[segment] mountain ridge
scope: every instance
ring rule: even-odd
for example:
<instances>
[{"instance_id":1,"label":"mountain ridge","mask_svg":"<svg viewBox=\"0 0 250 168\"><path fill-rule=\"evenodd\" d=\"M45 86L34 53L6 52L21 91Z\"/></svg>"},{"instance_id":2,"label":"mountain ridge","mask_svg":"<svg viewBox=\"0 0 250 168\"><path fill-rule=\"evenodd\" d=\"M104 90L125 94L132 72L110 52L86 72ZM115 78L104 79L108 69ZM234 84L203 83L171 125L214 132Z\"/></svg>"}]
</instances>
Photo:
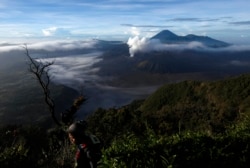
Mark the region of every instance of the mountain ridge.
<instances>
[{"instance_id":1,"label":"mountain ridge","mask_svg":"<svg viewBox=\"0 0 250 168\"><path fill-rule=\"evenodd\" d=\"M174 33L168 30L162 30L162 31L158 33L152 37L150 38L152 39L156 39L160 40L160 42L168 44L180 43L184 43L195 42L193 41L199 42L208 47L217 48L221 47L225 47L230 46L230 44L207 36L200 36L192 34L189 34L185 36L181 36L177 35Z\"/></svg>"}]
</instances>

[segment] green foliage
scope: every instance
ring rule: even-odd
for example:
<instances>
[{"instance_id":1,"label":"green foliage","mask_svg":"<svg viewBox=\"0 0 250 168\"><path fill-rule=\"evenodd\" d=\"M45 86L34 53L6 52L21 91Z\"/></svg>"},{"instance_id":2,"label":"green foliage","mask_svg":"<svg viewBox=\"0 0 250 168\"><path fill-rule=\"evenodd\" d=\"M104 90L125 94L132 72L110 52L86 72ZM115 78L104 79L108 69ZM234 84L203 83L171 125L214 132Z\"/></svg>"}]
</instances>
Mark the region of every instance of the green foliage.
<instances>
[{"instance_id":1,"label":"green foliage","mask_svg":"<svg viewBox=\"0 0 250 168\"><path fill-rule=\"evenodd\" d=\"M165 158L167 164L160 167L165 167L169 166L176 167L231 167L247 167L249 164L247 155L249 152L249 120L244 120L249 116L250 84L249 86L250 75L243 75L239 77L215 82L208 82L186 81L175 84L168 84L162 87L144 101L138 102L136 106L125 106L117 109L113 108L109 109L100 109L88 118L91 123L93 131L98 132L107 143L107 147L104 153L103 162L106 167L147 167L147 165L158 165L154 162L151 163L150 158L155 158L150 155L154 150L148 147L149 141L149 137L145 136L149 130L144 128L150 128L159 139L165 139L164 143L158 144L163 152L156 151L160 153L164 153L163 157L157 155L157 158ZM235 149L239 144L239 149ZM141 158L147 158L146 161Z\"/></svg>"},{"instance_id":2,"label":"green foliage","mask_svg":"<svg viewBox=\"0 0 250 168\"><path fill-rule=\"evenodd\" d=\"M152 130L148 130L144 137L139 137L132 134L126 134L119 138L114 140L110 147L106 148L103 155L101 167L121 167L125 168L140 167L160 167L164 168L175 167L191 167L203 167L207 168L226 167L247 167L250 165L249 161L250 157L249 141L250 139L249 132L242 137L238 136L234 136L238 133L231 134L231 132L227 134L212 136L203 133L195 132L187 132L170 136L157 136Z\"/></svg>"},{"instance_id":3,"label":"green foliage","mask_svg":"<svg viewBox=\"0 0 250 168\"><path fill-rule=\"evenodd\" d=\"M44 129L36 126L8 126L0 128L0 132L1 136L0 140L1 144L0 149L0 163L1 167L56 167L61 168L65 167L69 168L73 161L74 156L72 148L69 147L69 142L65 135L66 135L61 129L55 130L48 132Z\"/></svg>"},{"instance_id":4,"label":"green foliage","mask_svg":"<svg viewBox=\"0 0 250 168\"><path fill-rule=\"evenodd\" d=\"M118 136L112 140L111 144L103 148L103 155L99 165L100 168L146 168L163 167L161 168L202 167L208 168L221 167L249 167L250 151L249 147L250 137L249 120L245 120L240 124L230 128L226 133L218 134L212 136L208 134L199 132L183 132L180 134L174 134L170 136L164 135L159 135L153 130L147 127L143 135L138 136L132 133L128 133ZM73 166L73 161L75 148L69 144L61 129L56 129L48 132L38 128L18 128L18 134L9 128L1 129L1 142L5 146L1 145L0 162L1 167L38 167L69 168ZM34 139L33 146L28 137ZM38 135L42 133L42 137ZM47 136L42 138L45 134Z\"/></svg>"},{"instance_id":5,"label":"green foliage","mask_svg":"<svg viewBox=\"0 0 250 168\"><path fill-rule=\"evenodd\" d=\"M16 143L11 147L7 148L5 148L1 151L0 158L1 167L23 167L28 165L29 163L29 159L27 159L28 154L30 150L31 149L26 148L23 141L22 143L21 141Z\"/></svg>"},{"instance_id":6,"label":"green foliage","mask_svg":"<svg viewBox=\"0 0 250 168\"><path fill-rule=\"evenodd\" d=\"M250 93L250 75L243 75L239 77L215 82L186 81L174 84L167 84L163 86L145 100L135 101L129 105L118 108L103 109L99 109L87 118L90 123L90 129L98 134L101 138L105 140L105 144L109 143L115 136L130 132L140 136L145 130L145 125L146 125L155 130L160 134L165 135L165 134L169 135L188 130L193 131L207 132L212 134L223 132L233 125L241 121L244 115L250 115L250 104L249 106L250 97L248 93Z\"/></svg>"},{"instance_id":7,"label":"green foliage","mask_svg":"<svg viewBox=\"0 0 250 168\"><path fill-rule=\"evenodd\" d=\"M87 118L89 125L89 130L94 133L102 139L104 140L104 144L106 145L110 143L114 138L128 132L133 132L138 135L142 133L145 128L143 121L141 118L141 112L136 110L141 104L141 101L138 100L133 102L129 105L118 109L112 108L111 108L107 110L99 108L97 111Z\"/></svg>"},{"instance_id":8,"label":"green foliage","mask_svg":"<svg viewBox=\"0 0 250 168\"><path fill-rule=\"evenodd\" d=\"M152 168L156 167L169 168L188 168L201 167L205 168L228 167L246 168L250 166L250 151L249 147L250 137L250 107L249 103L250 99L249 95L250 91L250 75L243 75L238 78L234 78L226 80L214 82L203 82L187 81L176 84L169 84L162 87L157 91L145 100L137 100L128 105L119 108L99 109L87 118L89 126L89 131L95 134L103 140L104 144L103 153L99 168ZM0 129L0 163L1 167L8 167L69 168L73 166L74 159L75 147L69 144L67 135L62 127L48 130L35 126L20 126L5 126Z\"/></svg>"},{"instance_id":9,"label":"green foliage","mask_svg":"<svg viewBox=\"0 0 250 168\"><path fill-rule=\"evenodd\" d=\"M157 137L152 131L148 131L146 136L145 134L143 138L137 136L133 134L127 134L120 137L114 140L110 147L104 150L102 161L102 167L113 167L144 168L148 167L152 168L157 167L171 167L171 163L174 161L174 156L170 157L167 150L166 145L164 140Z\"/></svg>"},{"instance_id":10,"label":"green foliage","mask_svg":"<svg viewBox=\"0 0 250 168\"><path fill-rule=\"evenodd\" d=\"M250 75L242 75L236 78L230 78L225 80L210 82L186 81L174 84L167 84L158 89L158 90L147 98L142 104L139 109L142 111L144 119L148 121L150 124L157 123L157 125L152 125L155 129L162 130L169 130L166 132L175 133L183 130L207 131L216 133L224 131L232 124L240 120L242 113L249 113L250 87Z\"/></svg>"},{"instance_id":11,"label":"green foliage","mask_svg":"<svg viewBox=\"0 0 250 168\"><path fill-rule=\"evenodd\" d=\"M11 126L0 130L2 131L1 132L2 136L1 154L0 156L1 164L12 167L15 167L15 163L19 166L24 166L24 167L28 165L33 166L37 165L37 162L35 158L43 158L41 149L45 146L44 142L46 142L44 138L44 131L43 131L39 128L31 128L33 127L23 129L21 126Z\"/></svg>"}]
</instances>

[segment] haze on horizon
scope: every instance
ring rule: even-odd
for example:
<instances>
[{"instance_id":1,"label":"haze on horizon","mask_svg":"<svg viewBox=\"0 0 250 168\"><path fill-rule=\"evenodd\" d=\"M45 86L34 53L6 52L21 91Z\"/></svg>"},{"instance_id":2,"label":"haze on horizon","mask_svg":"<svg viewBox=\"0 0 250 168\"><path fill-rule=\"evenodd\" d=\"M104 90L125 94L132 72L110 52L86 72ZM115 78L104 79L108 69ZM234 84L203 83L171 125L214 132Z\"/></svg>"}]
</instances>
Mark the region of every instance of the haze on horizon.
<instances>
[{"instance_id":1,"label":"haze on horizon","mask_svg":"<svg viewBox=\"0 0 250 168\"><path fill-rule=\"evenodd\" d=\"M112 0L78 0L64 1L54 0L50 1L34 0L21 1L15 0L1 0L0 5L0 44L11 43L19 43L36 41L65 40L103 39L106 40L122 40L127 41L130 36L137 36L150 37L162 30L168 29L179 35L195 34L207 36L233 44L250 44L250 18L250 4L248 0L205 0L201 1L195 0L122 0L118 1Z\"/></svg>"}]
</instances>

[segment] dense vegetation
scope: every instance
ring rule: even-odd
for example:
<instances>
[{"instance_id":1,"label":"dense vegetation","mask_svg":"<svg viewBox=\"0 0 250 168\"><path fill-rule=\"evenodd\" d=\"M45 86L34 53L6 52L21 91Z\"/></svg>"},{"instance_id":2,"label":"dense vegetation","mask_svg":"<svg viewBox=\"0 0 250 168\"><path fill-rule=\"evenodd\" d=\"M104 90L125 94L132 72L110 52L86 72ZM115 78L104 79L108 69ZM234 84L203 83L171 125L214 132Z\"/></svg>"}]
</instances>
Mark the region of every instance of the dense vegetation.
<instances>
[{"instance_id":1,"label":"dense vegetation","mask_svg":"<svg viewBox=\"0 0 250 168\"><path fill-rule=\"evenodd\" d=\"M103 156L99 167L114 167L121 168L129 167L133 168L146 167L179 167L250 167L250 122L249 118L250 106L249 102L250 98L250 75L243 75L238 77L214 82L186 81L174 84L167 84L163 86L145 100L137 100L128 105L119 108L99 109L87 118L89 125L89 131L99 136L104 141ZM70 145L63 127L46 130L42 128L34 126L3 126L0 130L0 167L72 167L74 155L74 147Z\"/></svg>"}]
</instances>

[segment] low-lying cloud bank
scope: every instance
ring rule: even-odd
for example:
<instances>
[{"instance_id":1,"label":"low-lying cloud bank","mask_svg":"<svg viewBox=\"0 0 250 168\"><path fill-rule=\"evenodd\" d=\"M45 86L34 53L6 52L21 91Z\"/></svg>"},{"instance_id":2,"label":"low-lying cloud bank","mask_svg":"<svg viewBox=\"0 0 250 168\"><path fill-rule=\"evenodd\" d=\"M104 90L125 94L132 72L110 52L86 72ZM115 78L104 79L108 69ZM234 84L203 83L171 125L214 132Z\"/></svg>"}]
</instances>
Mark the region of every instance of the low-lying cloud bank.
<instances>
[{"instance_id":1,"label":"low-lying cloud bank","mask_svg":"<svg viewBox=\"0 0 250 168\"><path fill-rule=\"evenodd\" d=\"M19 50L23 50L25 45L31 50L44 50L49 52L59 50L65 50L84 49L94 49L97 42L96 40L88 40L84 41L46 41L34 43L26 44L5 44L7 43L1 44L0 42L0 52L7 52Z\"/></svg>"},{"instance_id":2,"label":"low-lying cloud bank","mask_svg":"<svg viewBox=\"0 0 250 168\"><path fill-rule=\"evenodd\" d=\"M174 51L190 49L197 50L218 51L249 51L250 49L250 45L231 45L227 47L215 48L208 47L204 45L200 42L194 41L189 43L169 44L165 44L160 42L160 40L156 39L152 39L144 37L139 37L141 36L137 35L128 39L127 44L129 48L130 55L131 57L135 56L135 53L140 52L163 51ZM98 43L98 40L87 40L83 41L83 40L76 41L64 40L65 41L62 40L58 41L45 41L27 44L16 44L0 43L0 52L5 53L3 52L18 51L24 50L23 46L27 45L28 49L31 50L41 50L50 52L57 51L65 51L79 49L95 49Z\"/></svg>"},{"instance_id":3,"label":"low-lying cloud bank","mask_svg":"<svg viewBox=\"0 0 250 168\"><path fill-rule=\"evenodd\" d=\"M177 44L165 44L160 42L160 40L156 39L151 39L143 37L135 36L134 37L130 37L127 42L127 43L129 47L130 56L133 57L138 52L142 52L161 51L176 51L189 49L196 50L202 50L214 52L229 51L231 52L236 51L250 51L250 45L231 45L227 47L215 48L208 47L204 45L200 42L195 41L187 43Z\"/></svg>"}]
</instances>

